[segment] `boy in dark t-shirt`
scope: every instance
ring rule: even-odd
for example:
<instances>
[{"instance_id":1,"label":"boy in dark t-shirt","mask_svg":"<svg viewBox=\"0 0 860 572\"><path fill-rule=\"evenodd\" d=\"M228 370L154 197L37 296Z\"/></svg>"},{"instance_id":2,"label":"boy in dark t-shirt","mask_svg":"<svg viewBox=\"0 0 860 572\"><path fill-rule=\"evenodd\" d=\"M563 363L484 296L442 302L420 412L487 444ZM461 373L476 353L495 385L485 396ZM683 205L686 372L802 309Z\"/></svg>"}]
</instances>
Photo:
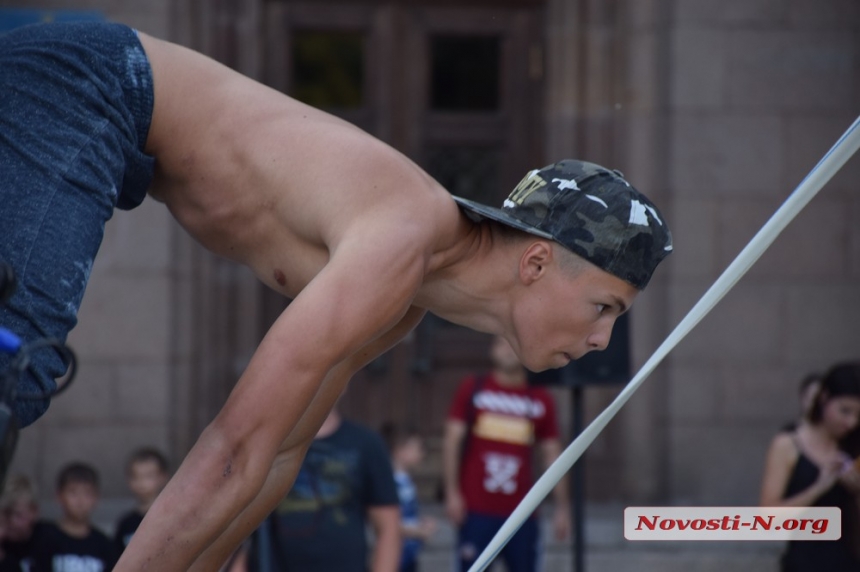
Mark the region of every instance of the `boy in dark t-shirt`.
<instances>
[{"instance_id":1,"label":"boy in dark t-shirt","mask_svg":"<svg viewBox=\"0 0 860 572\"><path fill-rule=\"evenodd\" d=\"M132 454L128 462L126 471L128 487L136 499L136 507L123 515L117 523L114 540L120 553L124 550L142 521L147 511L169 479L169 470L166 458L158 451L149 447L139 449Z\"/></svg>"},{"instance_id":2,"label":"boy in dark t-shirt","mask_svg":"<svg viewBox=\"0 0 860 572\"><path fill-rule=\"evenodd\" d=\"M382 438L371 430L341 418L336 408L325 420L306 455L300 472L290 492L254 534L247 569L252 572L263 570L362 572L369 570L396 570L400 555L400 513L398 497L389 456ZM371 550L368 545L366 531L368 524L376 537Z\"/></svg>"},{"instance_id":3,"label":"boy in dark t-shirt","mask_svg":"<svg viewBox=\"0 0 860 572\"><path fill-rule=\"evenodd\" d=\"M48 523L34 534L31 572L110 572L116 563L117 553L114 544L107 536L92 525L90 519L98 500L99 491L98 476L94 468L82 463L71 463L60 471L57 483L57 498L63 514L57 523Z\"/></svg>"}]
</instances>

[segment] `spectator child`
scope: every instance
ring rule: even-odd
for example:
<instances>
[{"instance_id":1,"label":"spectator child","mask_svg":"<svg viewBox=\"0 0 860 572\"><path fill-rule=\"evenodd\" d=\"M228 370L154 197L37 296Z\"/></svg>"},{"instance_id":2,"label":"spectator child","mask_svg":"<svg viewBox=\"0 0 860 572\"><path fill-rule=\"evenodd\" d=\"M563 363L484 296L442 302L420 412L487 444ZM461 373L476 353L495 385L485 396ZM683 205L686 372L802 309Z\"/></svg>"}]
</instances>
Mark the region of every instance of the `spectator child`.
<instances>
[{"instance_id":1,"label":"spectator child","mask_svg":"<svg viewBox=\"0 0 860 572\"><path fill-rule=\"evenodd\" d=\"M70 571L109 572L115 564L118 557L114 543L91 523L91 516L99 499L99 484L97 472L88 465L81 463L71 463L60 471L57 481L57 499L62 512L60 520L56 523L48 523L33 536L33 567L31 572L66 572Z\"/></svg>"},{"instance_id":2,"label":"spectator child","mask_svg":"<svg viewBox=\"0 0 860 572\"><path fill-rule=\"evenodd\" d=\"M24 475L18 475L7 480L0 507L6 522L6 534L2 541L2 546L5 557L4 562L13 564L13 570L29 571L31 566L30 556L33 554L32 539L47 523L39 520L39 509L35 487L30 478Z\"/></svg>"},{"instance_id":3,"label":"spectator child","mask_svg":"<svg viewBox=\"0 0 860 572\"><path fill-rule=\"evenodd\" d=\"M531 465L533 452L538 449L546 467L562 452L553 399L545 389L529 386L526 370L505 338L496 336L491 347L492 370L486 374L465 379L455 395L445 427L443 447L446 511L451 522L458 528L457 559L461 572L468 570L533 484ZM528 519L499 554L510 572L536 572L540 557L538 518ZM553 528L557 539L564 539L570 531L569 503L566 482L563 478L554 489L555 506Z\"/></svg>"},{"instance_id":4,"label":"spectator child","mask_svg":"<svg viewBox=\"0 0 860 572\"><path fill-rule=\"evenodd\" d=\"M393 430L390 439L394 476L400 503L401 515L401 534L403 538L403 548L398 572L416 572L418 568L418 557L422 544L435 534L437 526L435 520L430 517L420 517L416 489L410 473L424 460L425 452L423 440L417 433L411 432L398 433Z\"/></svg>"},{"instance_id":5,"label":"spectator child","mask_svg":"<svg viewBox=\"0 0 860 572\"><path fill-rule=\"evenodd\" d=\"M158 451L152 448L141 448L134 452L129 459L126 472L128 487L136 499L136 507L123 515L117 525L114 539L120 553L124 550L142 521L147 511L168 481L169 477L169 470L166 458Z\"/></svg>"}]
</instances>

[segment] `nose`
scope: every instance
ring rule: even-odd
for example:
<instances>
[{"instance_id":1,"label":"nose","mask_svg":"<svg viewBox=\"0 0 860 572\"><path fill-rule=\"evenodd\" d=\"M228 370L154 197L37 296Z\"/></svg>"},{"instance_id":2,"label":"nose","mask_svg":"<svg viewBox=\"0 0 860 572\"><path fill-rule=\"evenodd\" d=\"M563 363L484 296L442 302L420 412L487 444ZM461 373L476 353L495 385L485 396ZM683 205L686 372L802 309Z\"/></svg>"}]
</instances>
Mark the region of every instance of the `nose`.
<instances>
[{"instance_id":1,"label":"nose","mask_svg":"<svg viewBox=\"0 0 860 572\"><path fill-rule=\"evenodd\" d=\"M588 337L586 341L589 351L595 350L600 351L605 350L609 343L611 338L612 329L614 324L614 320L604 323L601 321L595 328Z\"/></svg>"}]
</instances>

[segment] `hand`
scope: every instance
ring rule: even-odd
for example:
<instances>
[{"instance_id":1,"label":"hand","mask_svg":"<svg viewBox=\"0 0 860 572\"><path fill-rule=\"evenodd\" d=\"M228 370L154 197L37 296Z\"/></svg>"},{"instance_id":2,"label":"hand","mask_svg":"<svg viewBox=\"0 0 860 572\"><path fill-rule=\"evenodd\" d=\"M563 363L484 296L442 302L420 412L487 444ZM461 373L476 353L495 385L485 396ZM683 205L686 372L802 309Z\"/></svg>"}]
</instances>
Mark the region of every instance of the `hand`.
<instances>
[{"instance_id":1,"label":"hand","mask_svg":"<svg viewBox=\"0 0 860 572\"><path fill-rule=\"evenodd\" d=\"M844 467L838 478L841 485L854 495L860 495L860 472L855 464L851 462L843 466Z\"/></svg>"},{"instance_id":2,"label":"hand","mask_svg":"<svg viewBox=\"0 0 860 572\"><path fill-rule=\"evenodd\" d=\"M832 456L819 467L819 475L814 485L821 491L827 491L837 482L845 467L845 458L840 453Z\"/></svg>"},{"instance_id":3,"label":"hand","mask_svg":"<svg viewBox=\"0 0 860 572\"><path fill-rule=\"evenodd\" d=\"M434 518L425 516L421 520L419 526L421 536L422 540L426 541L434 535L437 529L437 523Z\"/></svg>"},{"instance_id":4,"label":"hand","mask_svg":"<svg viewBox=\"0 0 860 572\"><path fill-rule=\"evenodd\" d=\"M553 518L553 527L555 538L556 540L561 541L566 540L570 534L571 530L571 524L569 507L565 505L557 505L555 508Z\"/></svg>"},{"instance_id":5,"label":"hand","mask_svg":"<svg viewBox=\"0 0 860 572\"><path fill-rule=\"evenodd\" d=\"M446 500L445 505L446 513L450 521L456 526L460 526L465 521L466 509L464 500L459 491L450 491L446 493Z\"/></svg>"}]
</instances>

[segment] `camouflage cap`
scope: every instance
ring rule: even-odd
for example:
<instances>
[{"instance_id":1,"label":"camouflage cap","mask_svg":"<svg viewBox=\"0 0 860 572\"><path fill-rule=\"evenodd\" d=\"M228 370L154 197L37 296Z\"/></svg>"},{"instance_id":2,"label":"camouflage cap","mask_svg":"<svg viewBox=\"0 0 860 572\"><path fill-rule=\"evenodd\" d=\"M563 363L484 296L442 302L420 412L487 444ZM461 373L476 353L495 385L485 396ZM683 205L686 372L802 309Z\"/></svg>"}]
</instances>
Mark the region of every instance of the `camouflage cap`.
<instances>
[{"instance_id":1,"label":"camouflage cap","mask_svg":"<svg viewBox=\"0 0 860 572\"><path fill-rule=\"evenodd\" d=\"M453 197L469 217L476 221L488 218L537 236L553 240L600 268L624 280L640 290L645 288L658 264L672 252L672 239L668 226L655 206L625 180L620 172L591 163L574 160L562 161L528 173L504 202L501 210L458 197Z\"/></svg>"}]
</instances>

